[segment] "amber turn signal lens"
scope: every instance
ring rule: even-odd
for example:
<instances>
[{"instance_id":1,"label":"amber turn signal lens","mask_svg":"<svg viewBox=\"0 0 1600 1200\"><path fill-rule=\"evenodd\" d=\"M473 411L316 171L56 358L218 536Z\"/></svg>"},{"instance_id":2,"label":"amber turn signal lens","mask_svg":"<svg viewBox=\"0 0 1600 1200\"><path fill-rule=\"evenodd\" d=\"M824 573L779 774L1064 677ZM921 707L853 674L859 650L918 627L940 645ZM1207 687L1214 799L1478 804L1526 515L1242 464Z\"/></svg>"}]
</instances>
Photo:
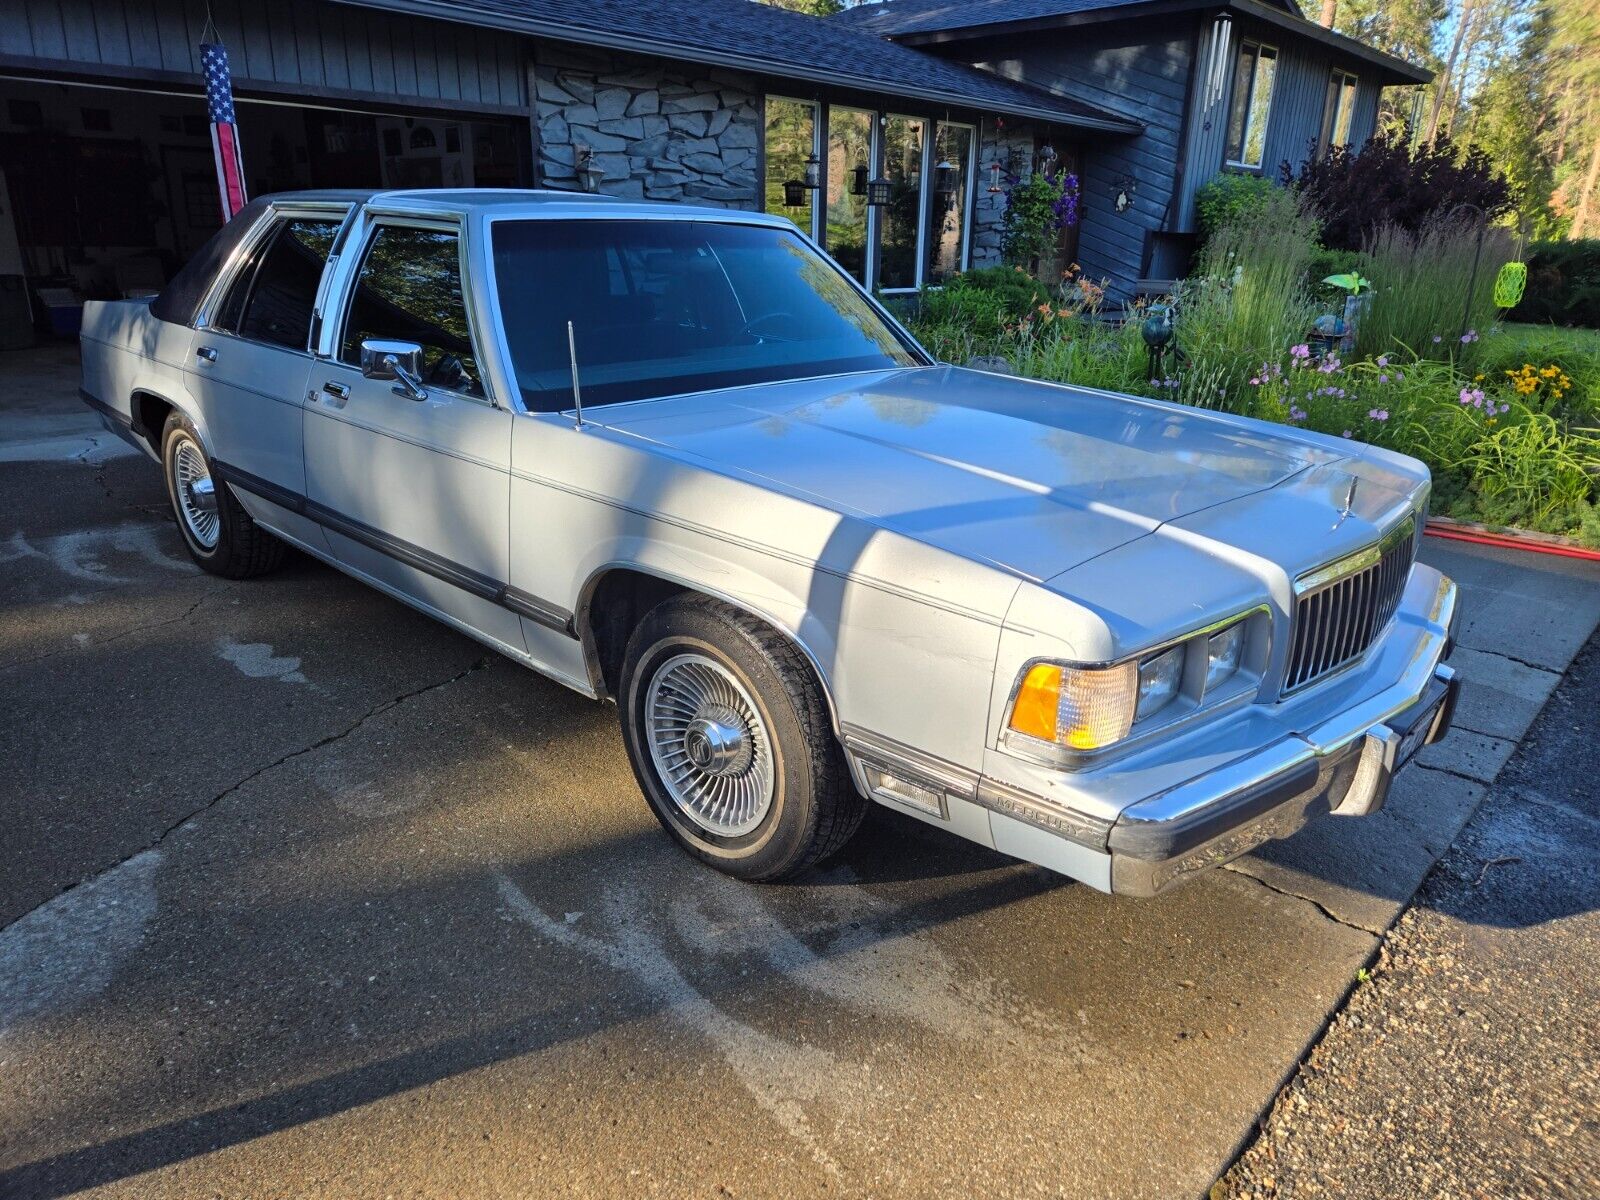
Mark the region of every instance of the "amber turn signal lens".
<instances>
[{"instance_id":1,"label":"amber turn signal lens","mask_svg":"<svg viewBox=\"0 0 1600 1200\"><path fill-rule=\"evenodd\" d=\"M1063 668L1058 665L1039 663L1029 669L1018 690L1009 724L1017 732L1049 742L1056 741L1058 716Z\"/></svg>"},{"instance_id":2,"label":"amber turn signal lens","mask_svg":"<svg viewBox=\"0 0 1600 1200\"><path fill-rule=\"evenodd\" d=\"M1095 750L1126 737L1133 720L1138 684L1137 664L1130 662L1102 668L1080 668L1041 662L1030 667L1020 683L1007 725L1014 732L1075 750Z\"/></svg>"}]
</instances>

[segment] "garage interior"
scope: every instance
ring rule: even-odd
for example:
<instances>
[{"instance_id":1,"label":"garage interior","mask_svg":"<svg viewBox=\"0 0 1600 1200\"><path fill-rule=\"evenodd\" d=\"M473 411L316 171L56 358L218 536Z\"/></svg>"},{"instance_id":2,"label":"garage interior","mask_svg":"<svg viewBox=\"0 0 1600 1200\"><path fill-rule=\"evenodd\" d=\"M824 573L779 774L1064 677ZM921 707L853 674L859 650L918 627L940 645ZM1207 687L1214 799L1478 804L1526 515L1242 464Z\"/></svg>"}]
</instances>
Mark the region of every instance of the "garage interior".
<instances>
[{"instance_id":1,"label":"garage interior","mask_svg":"<svg viewBox=\"0 0 1600 1200\"><path fill-rule=\"evenodd\" d=\"M51 337L75 337L83 300L137 297L157 291L220 224L220 202L206 106L202 92L13 78L0 78L0 348L13 348ZM386 111L298 104L244 94L234 97L246 179L251 197L302 188L513 187L531 183L531 136L527 120L411 108Z\"/></svg>"}]
</instances>

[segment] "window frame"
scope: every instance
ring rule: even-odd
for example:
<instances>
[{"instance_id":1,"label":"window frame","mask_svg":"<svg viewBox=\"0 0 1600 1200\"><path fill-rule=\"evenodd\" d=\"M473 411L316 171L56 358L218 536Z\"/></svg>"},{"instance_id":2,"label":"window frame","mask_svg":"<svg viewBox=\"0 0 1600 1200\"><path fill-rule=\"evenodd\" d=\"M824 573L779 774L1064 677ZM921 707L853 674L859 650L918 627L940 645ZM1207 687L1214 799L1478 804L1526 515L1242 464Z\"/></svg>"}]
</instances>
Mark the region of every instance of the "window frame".
<instances>
[{"instance_id":1,"label":"window frame","mask_svg":"<svg viewBox=\"0 0 1600 1200\"><path fill-rule=\"evenodd\" d=\"M316 358L322 314L321 306L333 271L337 266L341 241L349 227L354 205L349 203L323 205L287 203L269 205L209 285L194 321L194 330L311 358ZM213 323L237 280L246 272L253 275L260 267L264 253L269 249L280 223L298 219L328 221L336 226L333 242L314 296L306 347L298 348L247 337Z\"/></svg>"},{"instance_id":2,"label":"window frame","mask_svg":"<svg viewBox=\"0 0 1600 1200\"><path fill-rule=\"evenodd\" d=\"M1232 89L1224 129L1223 152L1225 166L1232 169L1250 172L1260 172L1264 170L1266 140L1270 125L1276 89L1276 74L1280 59L1280 49L1276 45L1255 39L1242 38L1233 53ZM1264 54L1271 57L1273 64L1272 86L1267 98L1267 110L1263 117L1261 161L1252 163L1241 157L1246 153L1252 130L1251 115L1261 74L1261 66ZM1240 133L1239 158L1232 157L1229 142L1234 113L1241 97L1237 96L1239 58L1248 50L1255 52L1248 85L1242 99L1244 118Z\"/></svg>"},{"instance_id":3,"label":"window frame","mask_svg":"<svg viewBox=\"0 0 1600 1200\"><path fill-rule=\"evenodd\" d=\"M465 317L482 395L474 395L436 384L426 385L430 396L442 395L492 408L505 407L497 402L495 385L490 373L476 311L469 288L468 249L463 223L457 218L412 216L369 211L360 234L360 247L350 258L349 270L343 277L343 300L337 322L330 322L333 336L324 343L329 352L324 356L332 366L361 374L360 366L343 361L341 350L358 291L362 267L379 233L386 228L400 228L451 234L456 240L456 260Z\"/></svg>"},{"instance_id":4,"label":"window frame","mask_svg":"<svg viewBox=\"0 0 1600 1200\"><path fill-rule=\"evenodd\" d=\"M1359 75L1342 67L1332 67L1329 73L1330 94L1325 100L1318 157L1325 157L1335 145L1348 147L1361 80ZM1346 142L1334 142L1341 115L1346 117Z\"/></svg>"}]
</instances>

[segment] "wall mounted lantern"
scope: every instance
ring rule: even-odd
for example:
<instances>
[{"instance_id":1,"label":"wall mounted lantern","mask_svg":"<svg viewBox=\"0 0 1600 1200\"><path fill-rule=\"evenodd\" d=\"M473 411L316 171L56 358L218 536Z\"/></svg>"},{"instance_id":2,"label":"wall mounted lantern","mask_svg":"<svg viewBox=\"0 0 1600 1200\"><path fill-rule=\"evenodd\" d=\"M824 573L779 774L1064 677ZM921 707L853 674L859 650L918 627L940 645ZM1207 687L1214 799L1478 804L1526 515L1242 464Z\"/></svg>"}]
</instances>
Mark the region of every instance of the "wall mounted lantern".
<instances>
[{"instance_id":1,"label":"wall mounted lantern","mask_svg":"<svg viewBox=\"0 0 1600 1200\"><path fill-rule=\"evenodd\" d=\"M869 168L863 163L853 168L850 194L858 196L866 196L868 188Z\"/></svg>"},{"instance_id":2,"label":"wall mounted lantern","mask_svg":"<svg viewBox=\"0 0 1600 1200\"><path fill-rule=\"evenodd\" d=\"M949 195L956 191L960 174L960 167L948 158L935 165L935 193L941 195Z\"/></svg>"},{"instance_id":3,"label":"wall mounted lantern","mask_svg":"<svg viewBox=\"0 0 1600 1200\"><path fill-rule=\"evenodd\" d=\"M783 184L785 205L791 208L801 208L806 206L808 186L803 180L788 180Z\"/></svg>"},{"instance_id":4,"label":"wall mounted lantern","mask_svg":"<svg viewBox=\"0 0 1600 1200\"><path fill-rule=\"evenodd\" d=\"M1037 159L1040 170L1046 173L1056 162L1059 156L1052 146L1047 142L1037 151Z\"/></svg>"},{"instance_id":5,"label":"wall mounted lantern","mask_svg":"<svg viewBox=\"0 0 1600 1200\"><path fill-rule=\"evenodd\" d=\"M593 193L597 192L606 172L594 160L594 150L587 146L580 146L577 151L576 160L576 173L580 186L584 192Z\"/></svg>"},{"instance_id":6,"label":"wall mounted lantern","mask_svg":"<svg viewBox=\"0 0 1600 1200\"><path fill-rule=\"evenodd\" d=\"M885 177L880 177L869 181L867 192L867 202L869 206L883 206L890 203L892 187L891 181Z\"/></svg>"},{"instance_id":7,"label":"wall mounted lantern","mask_svg":"<svg viewBox=\"0 0 1600 1200\"><path fill-rule=\"evenodd\" d=\"M814 151L805 161L803 186L810 190L818 190L820 186L820 176L821 160Z\"/></svg>"}]
</instances>

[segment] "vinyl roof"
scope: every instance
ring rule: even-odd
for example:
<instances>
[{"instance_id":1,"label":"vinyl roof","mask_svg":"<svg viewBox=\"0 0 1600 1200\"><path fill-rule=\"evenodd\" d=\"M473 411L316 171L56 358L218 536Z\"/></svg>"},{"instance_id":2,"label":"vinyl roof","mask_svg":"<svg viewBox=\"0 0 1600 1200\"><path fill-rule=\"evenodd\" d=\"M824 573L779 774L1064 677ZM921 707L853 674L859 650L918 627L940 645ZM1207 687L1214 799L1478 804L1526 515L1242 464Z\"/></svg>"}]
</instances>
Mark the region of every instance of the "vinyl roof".
<instances>
[{"instance_id":1,"label":"vinyl roof","mask_svg":"<svg viewBox=\"0 0 1600 1200\"><path fill-rule=\"evenodd\" d=\"M750 0L338 0L348 4L673 59L684 60L918 101L928 106L971 109L1089 129L1137 134L1143 127L1133 119L894 42L835 20L818 18Z\"/></svg>"}]
</instances>

